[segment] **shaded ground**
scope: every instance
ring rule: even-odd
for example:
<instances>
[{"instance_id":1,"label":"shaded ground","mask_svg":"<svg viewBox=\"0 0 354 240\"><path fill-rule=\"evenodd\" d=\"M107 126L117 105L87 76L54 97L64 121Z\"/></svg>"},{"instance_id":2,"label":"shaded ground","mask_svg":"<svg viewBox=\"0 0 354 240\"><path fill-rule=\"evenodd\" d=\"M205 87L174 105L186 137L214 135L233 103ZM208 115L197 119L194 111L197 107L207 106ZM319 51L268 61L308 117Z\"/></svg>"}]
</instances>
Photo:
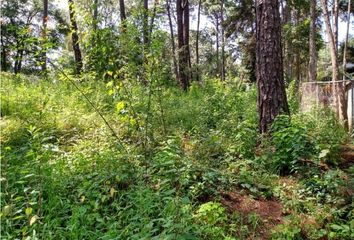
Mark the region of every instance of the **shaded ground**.
<instances>
[{"instance_id":1,"label":"shaded ground","mask_svg":"<svg viewBox=\"0 0 354 240\"><path fill-rule=\"evenodd\" d=\"M249 196L237 193L231 192L221 194L222 198L221 203L227 207L228 211L233 212L237 212L246 217L251 214L257 214L262 222L259 227L258 231L261 239L266 239L268 238L272 228L279 224L283 222L282 204L278 201L272 200L258 199L260 200L253 199Z\"/></svg>"},{"instance_id":2,"label":"shaded ground","mask_svg":"<svg viewBox=\"0 0 354 240\"><path fill-rule=\"evenodd\" d=\"M349 144L341 147L341 152L340 157L341 155L342 160L340 164L340 166L343 170L344 169L348 168L354 164L354 146L353 144Z\"/></svg>"}]
</instances>

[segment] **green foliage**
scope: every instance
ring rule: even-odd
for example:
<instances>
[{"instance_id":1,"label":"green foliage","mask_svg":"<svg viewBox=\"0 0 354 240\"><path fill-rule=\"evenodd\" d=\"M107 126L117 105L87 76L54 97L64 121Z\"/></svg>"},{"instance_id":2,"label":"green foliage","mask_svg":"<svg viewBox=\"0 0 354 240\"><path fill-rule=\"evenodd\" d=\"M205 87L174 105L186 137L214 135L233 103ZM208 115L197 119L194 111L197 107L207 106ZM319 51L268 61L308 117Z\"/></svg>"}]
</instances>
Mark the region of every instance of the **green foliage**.
<instances>
[{"instance_id":1,"label":"green foliage","mask_svg":"<svg viewBox=\"0 0 354 240\"><path fill-rule=\"evenodd\" d=\"M74 80L104 115L111 126L118 134L118 139L112 137L99 116L76 89L59 74L46 81L39 78L20 75L2 74L3 80L1 91L1 142L2 146L1 159L1 235L8 239L28 238L51 239L59 238L76 239L253 239L257 238L265 221L262 216L252 212L245 214L234 209L225 209L219 192L236 191L262 201L277 198L292 215L290 223L285 223L274 233L275 239L294 239L299 236L299 230L312 240L320 236L330 236L334 239L349 239L352 210L347 192L352 180L350 169L343 171L333 169L323 172L319 167L322 162L336 166L338 143L346 140L346 135L331 114L318 111L304 115L295 113L292 118L280 117L273 126L273 136L261 146L257 146L258 137L256 106L256 90L243 85L227 86L210 79L204 86L192 85L190 91L183 93L176 87L169 85L164 65L151 55L145 66L149 81L148 86L142 86L127 68L123 67L121 72L107 72L107 82L94 81L95 76L89 75ZM270 173L269 168L289 174L298 171L297 186L282 185L277 174ZM319 226L307 229L297 219L301 213L318 219ZM163 48L162 44L154 46L158 53ZM122 151L118 141L128 150ZM120 73L124 73L125 79L120 78ZM323 121L316 121L319 115Z\"/></svg>"},{"instance_id":2,"label":"green foliage","mask_svg":"<svg viewBox=\"0 0 354 240\"><path fill-rule=\"evenodd\" d=\"M295 120L291 121L289 117L284 115L277 118L272 127L272 137L271 141L274 147L275 147L274 152L272 155L272 160L271 164L273 169L281 174L285 174L298 171L304 163L303 162L304 160L309 159L314 152L315 147L311 138L307 133L306 128L299 122Z\"/></svg>"}]
</instances>

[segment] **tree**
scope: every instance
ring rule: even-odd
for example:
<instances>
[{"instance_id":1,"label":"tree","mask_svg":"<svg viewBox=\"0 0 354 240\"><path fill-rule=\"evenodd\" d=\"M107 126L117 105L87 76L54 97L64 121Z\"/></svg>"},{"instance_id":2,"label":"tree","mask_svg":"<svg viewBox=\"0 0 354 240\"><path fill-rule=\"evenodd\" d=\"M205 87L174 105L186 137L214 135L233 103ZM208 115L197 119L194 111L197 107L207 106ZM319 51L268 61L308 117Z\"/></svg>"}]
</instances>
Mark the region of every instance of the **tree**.
<instances>
[{"instance_id":1,"label":"tree","mask_svg":"<svg viewBox=\"0 0 354 240\"><path fill-rule=\"evenodd\" d=\"M71 25L71 31L73 48L75 61L76 65L75 72L76 74L80 74L82 70L83 65L82 60L82 56L79 44L78 29L75 16L74 4L73 0L68 0L69 10L70 19Z\"/></svg>"},{"instance_id":2,"label":"tree","mask_svg":"<svg viewBox=\"0 0 354 240\"><path fill-rule=\"evenodd\" d=\"M170 1L168 0L166 2L166 7L168 18L170 31L170 35L172 50L172 56L174 72L177 80L178 78L179 80L178 73L178 68L176 56L176 49L174 35L173 25L172 21L171 12L171 8Z\"/></svg>"},{"instance_id":3,"label":"tree","mask_svg":"<svg viewBox=\"0 0 354 240\"><path fill-rule=\"evenodd\" d=\"M308 69L309 77L309 81L313 82L316 81L317 75L317 58L316 39L316 18L317 20L316 11L316 0L311 0L310 3L310 19L311 17L310 24L309 47L309 53L310 57L309 62L309 71Z\"/></svg>"},{"instance_id":4,"label":"tree","mask_svg":"<svg viewBox=\"0 0 354 240\"><path fill-rule=\"evenodd\" d=\"M119 0L120 14L121 23L123 31L125 31L126 27L126 18L125 5L124 0Z\"/></svg>"},{"instance_id":5,"label":"tree","mask_svg":"<svg viewBox=\"0 0 354 240\"><path fill-rule=\"evenodd\" d=\"M347 14L348 14L347 18L346 35L344 44L343 57L343 68L344 74L346 70L347 56L347 50L349 34L350 21L351 7L351 0L348 0L348 10ZM343 75L343 80L345 80L345 75Z\"/></svg>"},{"instance_id":6,"label":"tree","mask_svg":"<svg viewBox=\"0 0 354 240\"><path fill-rule=\"evenodd\" d=\"M189 41L189 0L177 0L176 3L177 16L178 38L178 55L179 81L182 89L185 91L188 89L189 85L190 66L191 64L190 60Z\"/></svg>"},{"instance_id":7,"label":"tree","mask_svg":"<svg viewBox=\"0 0 354 240\"><path fill-rule=\"evenodd\" d=\"M197 25L196 40L196 78L198 82L200 81L199 64L199 37L200 25L200 21L201 7L202 1L200 0L198 2Z\"/></svg>"},{"instance_id":8,"label":"tree","mask_svg":"<svg viewBox=\"0 0 354 240\"><path fill-rule=\"evenodd\" d=\"M149 40L148 35L148 9L149 11L148 6L148 0L144 0L143 6L144 10L143 15L143 39L144 47L146 47L148 43Z\"/></svg>"},{"instance_id":9,"label":"tree","mask_svg":"<svg viewBox=\"0 0 354 240\"><path fill-rule=\"evenodd\" d=\"M46 42L43 38L43 1L21 0L9 0L1 2L1 49L1 71L7 71L12 70L16 73L23 72L36 72L41 70L43 65L43 50L46 52L59 47L62 43L63 35L67 34L69 29L65 20L64 14L56 8L54 4L49 4L47 14L50 18L50 25L46 27Z\"/></svg>"},{"instance_id":10,"label":"tree","mask_svg":"<svg viewBox=\"0 0 354 240\"><path fill-rule=\"evenodd\" d=\"M224 81L225 79L225 75L226 71L225 68L225 41L224 26L224 0L220 0L220 9L221 30L221 80Z\"/></svg>"},{"instance_id":11,"label":"tree","mask_svg":"<svg viewBox=\"0 0 354 240\"><path fill-rule=\"evenodd\" d=\"M326 32L331 56L332 72L333 93L334 103L337 115L344 126L344 127L348 128L348 122L346 97L345 88L341 87L338 82L339 78L339 70L337 50L336 43L336 38L335 33L332 29L330 21L330 18L328 10L327 1L325 0L321 0L321 2L324 18L326 28Z\"/></svg>"},{"instance_id":12,"label":"tree","mask_svg":"<svg viewBox=\"0 0 354 240\"><path fill-rule=\"evenodd\" d=\"M43 11L42 28L42 41L43 39L42 46L42 71L46 71L47 66L46 64L47 62L46 51L47 31L48 13L48 0L43 0Z\"/></svg>"},{"instance_id":13,"label":"tree","mask_svg":"<svg viewBox=\"0 0 354 240\"><path fill-rule=\"evenodd\" d=\"M269 129L270 126L279 114L289 114L289 110L287 100L283 76L282 50L281 43L281 29L279 9L279 5L278 0L257 0L256 5L256 41L257 39L256 54L257 57L256 64L258 98L259 128L261 133L266 133Z\"/></svg>"}]
</instances>

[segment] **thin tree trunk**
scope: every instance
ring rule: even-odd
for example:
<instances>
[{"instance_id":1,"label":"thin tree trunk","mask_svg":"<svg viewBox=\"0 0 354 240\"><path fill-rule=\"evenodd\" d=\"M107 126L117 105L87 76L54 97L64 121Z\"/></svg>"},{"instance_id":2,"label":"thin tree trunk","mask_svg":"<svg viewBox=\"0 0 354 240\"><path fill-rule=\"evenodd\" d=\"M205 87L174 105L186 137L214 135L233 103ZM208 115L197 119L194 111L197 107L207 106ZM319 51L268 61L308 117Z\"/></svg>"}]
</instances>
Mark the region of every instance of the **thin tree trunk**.
<instances>
[{"instance_id":1,"label":"thin tree trunk","mask_svg":"<svg viewBox=\"0 0 354 240\"><path fill-rule=\"evenodd\" d=\"M3 36L3 35L0 36L1 40L1 71L7 71L8 67L7 62L7 49L4 43Z\"/></svg>"},{"instance_id":2,"label":"thin tree trunk","mask_svg":"<svg viewBox=\"0 0 354 240\"><path fill-rule=\"evenodd\" d=\"M179 81L182 89L185 91L189 88L190 65L189 39L189 0L177 0L176 3L177 15L178 37L178 49Z\"/></svg>"},{"instance_id":3,"label":"thin tree trunk","mask_svg":"<svg viewBox=\"0 0 354 240\"><path fill-rule=\"evenodd\" d=\"M326 27L326 31L329 43L330 52L331 54L332 72L333 94L335 108L337 115L345 128L348 128L348 119L346 105L347 105L346 100L346 96L345 89L341 88L338 83L339 77L339 71L337 53L336 48L335 37L331 27L329 14L328 11L327 4L326 0L321 0L321 4L323 9L324 18Z\"/></svg>"},{"instance_id":4,"label":"thin tree trunk","mask_svg":"<svg viewBox=\"0 0 354 240\"><path fill-rule=\"evenodd\" d=\"M125 5L124 0L119 0L120 13L120 17L122 29L123 32L125 32L126 28L126 18Z\"/></svg>"},{"instance_id":5,"label":"thin tree trunk","mask_svg":"<svg viewBox=\"0 0 354 240\"><path fill-rule=\"evenodd\" d=\"M150 39L152 34L154 23L154 22L156 15L157 8L158 2L158 0L155 0L154 3L153 10L153 14L150 20L150 26L149 33Z\"/></svg>"},{"instance_id":6,"label":"thin tree trunk","mask_svg":"<svg viewBox=\"0 0 354 240\"><path fill-rule=\"evenodd\" d=\"M223 25L224 19L224 0L221 0L221 81L224 81L225 79L225 42L224 29Z\"/></svg>"},{"instance_id":7,"label":"thin tree trunk","mask_svg":"<svg viewBox=\"0 0 354 240\"><path fill-rule=\"evenodd\" d=\"M343 61L343 72L345 73L346 72L347 56L347 49L349 34L350 24L351 4L351 0L349 0L348 3L348 17L347 21L346 36L344 44ZM344 73L343 75L343 80L345 80L345 75Z\"/></svg>"},{"instance_id":8,"label":"thin tree trunk","mask_svg":"<svg viewBox=\"0 0 354 240\"><path fill-rule=\"evenodd\" d=\"M256 19L257 31L256 29L257 43L256 51L257 57L257 78L258 98L259 128L261 133L266 133L275 119L277 115L284 113L289 115L289 111L285 89L283 74L282 49L281 44L281 27L278 0L257 0L256 7Z\"/></svg>"},{"instance_id":9,"label":"thin tree trunk","mask_svg":"<svg viewBox=\"0 0 354 240\"><path fill-rule=\"evenodd\" d=\"M144 5L143 22L143 43L146 48L147 45L149 40L148 37L148 0L144 0Z\"/></svg>"},{"instance_id":10,"label":"thin tree trunk","mask_svg":"<svg viewBox=\"0 0 354 240\"><path fill-rule=\"evenodd\" d=\"M42 71L46 71L47 67L47 59L46 55L47 49L46 50L47 32L48 12L48 0L43 0L43 11L42 28L42 40L43 38L42 47Z\"/></svg>"},{"instance_id":11,"label":"thin tree trunk","mask_svg":"<svg viewBox=\"0 0 354 240\"><path fill-rule=\"evenodd\" d=\"M293 51L291 42L289 40L285 40L284 43L284 50L283 54L284 58L284 64L286 71L286 76L287 78L292 79L292 61L291 57L293 56ZM283 23L284 25L290 22L291 20L291 8L288 1L286 4L284 8L283 19Z\"/></svg>"},{"instance_id":12,"label":"thin tree trunk","mask_svg":"<svg viewBox=\"0 0 354 240\"><path fill-rule=\"evenodd\" d=\"M178 69L176 55L176 49L174 37L174 33L172 21L170 5L170 2L171 1L167 0L166 3L167 12L169 21L169 25L171 38L172 51L173 59L173 66L176 79L179 79L178 73Z\"/></svg>"},{"instance_id":13,"label":"thin tree trunk","mask_svg":"<svg viewBox=\"0 0 354 240\"><path fill-rule=\"evenodd\" d=\"M76 65L75 72L78 76L81 73L83 65L82 60L82 56L79 44L78 29L76 20L75 15L74 4L73 0L68 0L69 6L69 11L71 26L72 41L74 54L75 61Z\"/></svg>"},{"instance_id":14,"label":"thin tree trunk","mask_svg":"<svg viewBox=\"0 0 354 240\"><path fill-rule=\"evenodd\" d=\"M334 0L333 9L333 31L335 46L337 52L338 50L338 25L339 9L339 0Z\"/></svg>"},{"instance_id":15,"label":"thin tree trunk","mask_svg":"<svg viewBox=\"0 0 354 240\"><path fill-rule=\"evenodd\" d=\"M216 20L216 53L217 69L217 74L220 74L220 65L219 48L219 17L217 13L215 14Z\"/></svg>"},{"instance_id":16,"label":"thin tree trunk","mask_svg":"<svg viewBox=\"0 0 354 240\"><path fill-rule=\"evenodd\" d=\"M310 5L310 16L311 20L310 25L309 47L309 68L308 72L309 76L309 81L312 82L316 81L317 77L317 58L316 39L316 18L317 20L316 12L316 0L311 0Z\"/></svg>"},{"instance_id":17,"label":"thin tree trunk","mask_svg":"<svg viewBox=\"0 0 354 240\"><path fill-rule=\"evenodd\" d=\"M199 36L200 22L201 6L201 0L199 0L198 5L197 25L196 40L196 78L199 83L200 81L199 64Z\"/></svg>"},{"instance_id":18,"label":"thin tree trunk","mask_svg":"<svg viewBox=\"0 0 354 240\"><path fill-rule=\"evenodd\" d=\"M93 30L95 31L97 30L98 18L98 0L94 0L94 4L93 19Z\"/></svg>"}]
</instances>

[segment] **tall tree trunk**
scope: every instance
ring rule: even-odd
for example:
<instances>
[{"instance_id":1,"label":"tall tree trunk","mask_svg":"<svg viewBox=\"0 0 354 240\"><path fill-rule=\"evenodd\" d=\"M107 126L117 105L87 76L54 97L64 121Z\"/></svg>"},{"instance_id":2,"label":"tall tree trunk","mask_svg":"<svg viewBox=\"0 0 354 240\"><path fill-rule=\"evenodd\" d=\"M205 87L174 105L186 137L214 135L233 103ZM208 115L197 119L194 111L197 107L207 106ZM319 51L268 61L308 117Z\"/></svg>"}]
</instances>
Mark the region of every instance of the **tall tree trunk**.
<instances>
[{"instance_id":1,"label":"tall tree trunk","mask_svg":"<svg viewBox=\"0 0 354 240\"><path fill-rule=\"evenodd\" d=\"M349 0L348 3L348 17L347 22L346 35L344 44L343 59L343 72L345 73L346 72L347 56L347 49L349 34L350 24L351 4L351 0ZM343 75L343 80L345 80L345 75L344 73Z\"/></svg>"},{"instance_id":2,"label":"tall tree trunk","mask_svg":"<svg viewBox=\"0 0 354 240\"><path fill-rule=\"evenodd\" d=\"M93 13L93 30L95 31L97 30L98 20L98 0L94 0L94 4L93 8L94 6Z\"/></svg>"},{"instance_id":3,"label":"tall tree trunk","mask_svg":"<svg viewBox=\"0 0 354 240\"><path fill-rule=\"evenodd\" d=\"M225 42L224 29L223 25L224 19L224 0L221 0L221 81L224 81L225 79Z\"/></svg>"},{"instance_id":4,"label":"tall tree trunk","mask_svg":"<svg viewBox=\"0 0 354 240\"><path fill-rule=\"evenodd\" d=\"M43 10L42 29L42 41L43 39L42 46L42 67L42 71L46 71L47 67L47 59L46 55L47 51L46 47L47 37L47 31L48 13L48 0L43 0Z\"/></svg>"},{"instance_id":5,"label":"tall tree trunk","mask_svg":"<svg viewBox=\"0 0 354 240\"><path fill-rule=\"evenodd\" d=\"M316 81L317 77L317 59L316 38L316 18L317 20L316 11L316 0L311 0L310 5L310 19L311 17L310 25L309 46L309 68L308 72L309 76L309 81L312 82Z\"/></svg>"},{"instance_id":6,"label":"tall tree trunk","mask_svg":"<svg viewBox=\"0 0 354 240\"><path fill-rule=\"evenodd\" d=\"M154 22L156 15L157 8L158 4L158 0L155 0L154 2L153 9L153 13L151 18L150 21L149 37L151 38L152 33L154 24Z\"/></svg>"},{"instance_id":7,"label":"tall tree trunk","mask_svg":"<svg viewBox=\"0 0 354 240\"><path fill-rule=\"evenodd\" d=\"M143 8L144 6L143 21L143 41L144 47L146 47L148 43L149 39L148 41L148 0L144 0L144 4Z\"/></svg>"},{"instance_id":8,"label":"tall tree trunk","mask_svg":"<svg viewBox=\"0 0 354 240\"><path fill-rule=\"evenodd\" d=\"M293 52L292 45L290 40L285 40L284 43L284 49L283 53L284 59L284 65L286 73L286 77L289 79L292 79L292 60ZM282 23L283 25L288 24L291 20L291 7L288 1L287 1L285 6L284 9Z\"/></svg>"},{"instance_id":9,"label":"tall tree trunk","mask_svg":"<svg viewBox=\"0 0 354 240\"><path fill-rule=\"evenodd\" d=\"M334 0L333 9L332 7L333 15L333 31L335 46L337 52L338 50L338 25L339 9L339 0Z\"/></svg>"},{"instance_id":10,"label":"tall tree trunk","mask_svg":"<svg viewBox=\"0 0 354 240\"><path fill-rule=\"evenodd\" d=\"M220 65L219 48L219 18L218 13L215 13L216 27L216 56L217 66L217 70L216 72L219 76L220 72Z\"/></svg>"},{"instance_id":11,"label":"tall tree trunk","mask_svg":"<svg viewBox=\"0 0 354 240\"><path fill-rule=\"evenodd\" d=\"M258 98L259 128L261 133L266 133L275 119L277 115L284 113L285 114L289 114L289 110L287 100L283 76L282 50L281 43L281 27L278 0L257 0L256 6L257 44L256 50L257 58L257 78Z\"/></svg>"},{"instance_id":12,"label":"tall tree trunk","mask_svg":"<svg viewBox=\"0 0 354 240\"><path fill-rule=\"evenodd\" d=\"M335 37L331 27L327 4L326 0L321 0L321 3L323 11L326 28L327 37L328 37L330 51L331 55L332 71L333 95L335 108L337 115L345 128L348 128L348 119L346 105L347 107L345 89L343 89L337 81L339 80L339 74L338 59L337 55Z\"/></svg>"},{"instance_id":13,"label":"tall tree trunk","mask_svg":"<svg viewBox=\"0 0 354 240\"><path fill-rule=\"evenodd\" d=\"M198 5L197 25L196 40L196 78L198 82L200 81L199 64L199 41L200 21L201 9L201 5L202 1L200 0L199 0Z\"/></svg>"},{"instance_id":14,"label":"tall tree trunk","mask_svg":"<svg viewBox=\"0 0 354 240\"><path fill-rule=\"evenodd\" d=\"M186 91L189 87L190 65L191 65L190 61L189 42L189 0L176 0L177 19L178 33L178 54L179 76L179 81L182 89Z\"/></svg>"},{"instance_id":15,"label":"tall tree trunk","mask_svg":"<svg viewBox=\"0 0 354 240\"><path fill-rule=\"evenodd\" d=\"M81 73L83 65L82 60L82 56L79 44L78 30L75 13L73 0L68 0L69 6L69 11L71 26L72 41L74 54L75 61L76 65L75 72L78 76Z\"/></svg>"},{"instance_id":16,"label":"tall tree trunk","mask_svg":"<svg viewBox=\"0 0 354 240\"><path fill-rule=\"evenodd\" d=\"M4 43L3 35L0 36L1 40L1 68L0 70L5 72L6 71L8 70L7 57L8 53L7 52L7 48Z\"/></svg>"},{"instance_id":17,"label":"tall tree trunk","mask_svg":"<svg viewBox=\"0 0 354 240\"><path fill-rule=\"evenodd\" d=\"M119 0L120 13L120 17L122 29L123 32L125 32L126 28L126 18L125 5L124 0Z\"/></svg>"},{"instance_id":18,"label":"tall tree trunk","mask_svg":"<svg viewBox=\"0 0 354 240\"><path fill-rule=\"evenodd\" d=\"M172 21L170 5L170 1L168 0L166 2L166 5L169 22L170 33L171 39L172 50L173 60L173 66L176 79L178 79L179 81L178 70L176 55L176 49L174 35L173 25Z\"/></svg>"}]
</instances>

